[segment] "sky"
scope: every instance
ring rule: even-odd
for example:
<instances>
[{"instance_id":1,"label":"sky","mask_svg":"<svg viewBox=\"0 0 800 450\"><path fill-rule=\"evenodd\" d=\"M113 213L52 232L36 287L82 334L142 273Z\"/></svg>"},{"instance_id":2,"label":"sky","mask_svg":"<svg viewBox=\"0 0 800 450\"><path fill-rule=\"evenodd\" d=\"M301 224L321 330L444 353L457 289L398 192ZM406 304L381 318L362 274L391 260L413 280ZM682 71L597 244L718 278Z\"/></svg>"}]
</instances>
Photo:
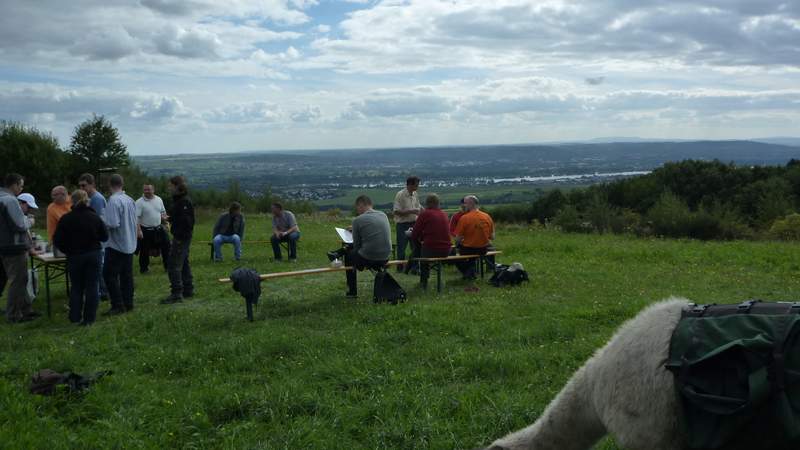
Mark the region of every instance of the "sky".
<instances>
[{"instance_id":1,"label":"sky","mask_svg":"<svg viewBox=\"0 0 800 450\"><path fill-rule=\"evenodd\" d=\"M65 148L76 126L96 114L111 120L132 155L270 150L496 144L580 140L613 136L688 139L732 139L800 135L800 0L585 0L374 0L0 0L0 120L19 122L53 134Z\"/></svg>"}]
</instances>

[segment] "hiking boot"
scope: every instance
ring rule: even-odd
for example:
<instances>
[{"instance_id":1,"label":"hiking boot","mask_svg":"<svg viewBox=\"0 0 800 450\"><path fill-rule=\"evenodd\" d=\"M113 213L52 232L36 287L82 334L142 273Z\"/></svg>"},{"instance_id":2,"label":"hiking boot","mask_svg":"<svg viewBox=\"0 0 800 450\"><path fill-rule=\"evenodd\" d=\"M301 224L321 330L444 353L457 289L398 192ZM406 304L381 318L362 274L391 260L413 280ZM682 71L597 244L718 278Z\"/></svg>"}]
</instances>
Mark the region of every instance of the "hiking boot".
<instances>
[{"instance_id":1,"label":"hiking boot","mask_svg":"<svg viewBox=\"0 0 800 450\"><path fill-rule=\"evenodd\" d=\"M172 304L182 302L182 297L178 296L174 296L172 295L160 301L160 304Z\"/></svg>"},{"instance_id":2,"label":"hiking boot","mask_svg":"<svg viewBox=\"0 0 800 450\"><path fill-rule=\"evenodd\" d=\"M123 314L126 312L124 308L125 307L113 307L101 315L106 316L110 316Z\"/></svg>"},{"instance_id":3,"label":"hiking boot","mask_svg":"<svg viewBox=\"0 0 800 450\"><path fill-rule=\"evenodd\" d=\"M357 292L349 292L349 291L344 295L348 298L357 298Z\"/></svg>"},{"instance_id":4,"label":"hiking boot","mask_svg":"<svg viewBox=\"0 0 800 450\"><path fill-rule=\"evenodd\" d=\"M184 292L182 296L184 300L185 299L189 299L193 297L194 296L193 292Z\"/></svg>"}]
</instances>

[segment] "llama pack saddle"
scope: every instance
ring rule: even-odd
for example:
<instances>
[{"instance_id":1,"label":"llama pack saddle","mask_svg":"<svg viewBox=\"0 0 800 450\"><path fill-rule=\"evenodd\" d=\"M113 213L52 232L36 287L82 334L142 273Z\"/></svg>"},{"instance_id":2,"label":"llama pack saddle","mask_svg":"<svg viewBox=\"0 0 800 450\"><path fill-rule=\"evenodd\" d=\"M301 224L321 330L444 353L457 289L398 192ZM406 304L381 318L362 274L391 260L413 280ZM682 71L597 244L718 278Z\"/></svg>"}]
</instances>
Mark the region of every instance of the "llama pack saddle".
<instances>
[{"instance_id":1,"label":"llama pack saddle","mask_svg":"<svg viewBox=\"0 0 800 450\"><path fill-rule=\"evenodd\" d=\"M737 305L690 305L683 310L682 316L673 333L666 368L674 373L678 394L681 400L687 447L694 449L800 449L800 302L766 302L750 300Z\"/></svg>"}]
</instances>

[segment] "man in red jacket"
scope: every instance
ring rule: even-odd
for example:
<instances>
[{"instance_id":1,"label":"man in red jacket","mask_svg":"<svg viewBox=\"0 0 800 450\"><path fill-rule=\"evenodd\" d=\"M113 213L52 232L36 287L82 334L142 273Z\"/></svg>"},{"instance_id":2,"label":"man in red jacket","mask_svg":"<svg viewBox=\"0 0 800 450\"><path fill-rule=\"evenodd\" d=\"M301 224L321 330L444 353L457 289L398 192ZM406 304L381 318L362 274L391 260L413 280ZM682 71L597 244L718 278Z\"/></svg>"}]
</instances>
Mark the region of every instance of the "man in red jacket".
<instances>
[{"instance_id":1,"label":"man in red jacket","mask_svg":"<svg viewBox=\"0 0 800 450\"><path fill-rule=\"evenodd\" d=\"M425 203L425 208L418 216L413 226L411 236L411 240L417 244L415 248L420 249L418 257L426 258L437 257L444 257L448 256L451 248L451 244L448 217L440 208L440 204L439 197L435 194L431 194L427 196ZM421 284L425 287L429 277L430 269L428 264L424 263L420 265Z\"/></svg>"}]
</instances>

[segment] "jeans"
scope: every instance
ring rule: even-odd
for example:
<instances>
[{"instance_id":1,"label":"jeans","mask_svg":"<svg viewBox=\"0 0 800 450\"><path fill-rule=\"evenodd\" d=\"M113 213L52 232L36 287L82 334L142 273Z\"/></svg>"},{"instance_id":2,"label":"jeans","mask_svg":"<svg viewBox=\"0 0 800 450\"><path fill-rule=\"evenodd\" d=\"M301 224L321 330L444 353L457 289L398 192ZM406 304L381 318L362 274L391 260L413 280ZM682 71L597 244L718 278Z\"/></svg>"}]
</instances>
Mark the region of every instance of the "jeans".
<instances>
[{"instance_id":1,"label":"jeans","mask_svg":"<svg viewBox=\"0 0 800 450\"><path fill-rule=\"evenodd\" d=\"M6 316L9 321L15 321L21 319L32 311L28 299L27 288L28 276L28 256L27 251L16 255L3 255L0 257L7 280L7 293Z\"/></svg>"},{"instance_id":2,"label":"jeans","mask_svg":"<svg viewBox=\"0 0 800 450\"><path fill-rule=\"evenodd\" d=\"M67 255L67 267L71 283L69 299L69 320L74 323L83 322L89 324L95 321L99 299L98 295L99 283L98 268L100 267L101 249L75 255Z\"/></svg>"},{"instance_id":3,"label":"jeans","mask_svg":"<svg viewBox=\"0 0 800 450\"><path fill-rule=\"evenodd\" d=\"M171 296L175 298L188 297L192 296L194 291L193 278L189 262L189 257L191 241L191 236L189 239L181 240L173 239L170 249L168 275L169 275Z\"/></svg>"},{"instance_id":4,"label":"jeans","mask_svg":"<svg viewBox=\"0 0 800 450\"><path fill-rule=\"evenodd\" d=\"M222 257L221 250L222 244L231 243L234 247L234 257L236 261L240 260L241 254L241 241L240 236L236 234L230 235L223 235L219 234L214 236L212 241L214 252L214 261L221 261Z\"/></svg>"},{"instance_id":5,"label":"jeans","mask_svg":"<svg viewBox=\"0 0 800 450\"><path fill-rule=\"evenodd\" d=\"M357 271L363 270L366 268L379 268L384 266L387 262L386 260L380 261L369 260L363 257L351 248L348 248L344 256L344 265L354 267L354 269L346 271L346 280L349 294L355 295L357 292Z\"/></svg>"},{"instance_id":6,"label":"jeans","mask_svg":"<svg viewBox=\"0 0 800 450\"><path fill-rule=\"evenodd\" d=\"M277 237L273 234L271 237L271 242L275 260L278 260L282 259L282 255L281 251L280 242L288 242L289 252L288 259L297 259L296 253L297 243L300 237L300 233L296 231L291 233L280 238Z\"/></svg>"},{"instance_id":7,"label":"jeans","mask_svg":"<svg viewBox=\"0 0 800 450\"><path fill-rule=\"evenodd\" d=\"M465 278L474 278L476 275L476 269L482 262L480 258L473 259L460 261L455 264ZM458 250L460 255L485 255L487 251L492 250L491 246L478 248L468 247L462 247ZM492 265L494 264L494 257L487 257L487 262Z\"/></svg>"},{"instance_id":8,"label":"jeans","mask_svg":"<svg viewBox=\"0 0 800 450\"><path fill-rule=\"evenodd\" d=\"M103 275L107 287L112 308L129 310L133 309L134 284L133 277L133 254L128 254L120 252L108 246L105 250L105 257L103 271Z\"/></svg>"},{"instance_id":9,"label":"jeans","mask_svg":"<svg viewBox=\"0 0 800 450\"><path fill-rule=\"evenodd\" d=\"M410 239L405 232L413 227L414 222L406 222L402 223L396 223L396 241L397 245L396 252L396 258L399 260L405 260L406 258L405 253L406 245L410 243L409 240ZM412 261L411 266L415 265Z\"/></svg>"},{"instance_id":10,"label":"jeans","mask_svg":"<svg viewBox=\"0 0 800 450\"><path fill-rule=\"evenodd\" d=\"M154 248L158 249L160 254L165 272L168 270L168 259L170 248L170 241L166 231L162 226L156 227L142 227L143 238L137 241L138 246L137 251L138 251L139 267L141 273L145 273L149 270L150 258L151 256L150 251Z\"/></svg>"}]
</instances>

